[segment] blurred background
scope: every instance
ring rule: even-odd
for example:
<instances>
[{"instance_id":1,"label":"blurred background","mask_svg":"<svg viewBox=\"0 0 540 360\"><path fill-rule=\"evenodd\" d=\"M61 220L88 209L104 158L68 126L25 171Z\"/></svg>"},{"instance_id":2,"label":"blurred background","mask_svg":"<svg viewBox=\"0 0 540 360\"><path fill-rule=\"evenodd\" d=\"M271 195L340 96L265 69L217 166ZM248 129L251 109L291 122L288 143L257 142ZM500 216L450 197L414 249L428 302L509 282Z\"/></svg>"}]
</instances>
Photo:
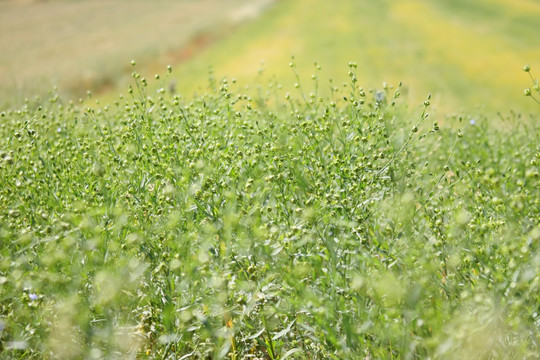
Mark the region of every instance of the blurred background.
<instances>
[{"instance_id":1,"label":"blurred background","mask_svg":"<svg viewBox=\"0 0 540 360\"><path fill-rule=\"evenodd\" d=\"M153 1L128 0L0 0L0 106L18 104L25 98L47 95L55 85L62 96L73 99L84 97L88 89L98 98L107 101L125 92L132 81L130 60L136 59L138 72L150 79L156 74L166 75L167 64L175 69L170 76L150 85L154 90L162 86L184 96L207 90L210 67L216 78L236 78L238 88L278 84L290 92L297 80L289 65L292 54L304 90L309 93L315 86L311 76L315 71L315 62L322 67L319 73L319 93L329 95L331 86L339 86L348 81L349 61L357 62L358 83L366 89L381 89L384 83L396 85L402 80L405 103L419 106L430 92L435 110L442 114L469 113L497 114L515 112L525 114L538 110L538 105L523 95L523 89L531 86L530 79L521 69L530 63L533 75L540 76L540 1L536 0L256 0L160 0Z\"/></svg>"}]
</instances>

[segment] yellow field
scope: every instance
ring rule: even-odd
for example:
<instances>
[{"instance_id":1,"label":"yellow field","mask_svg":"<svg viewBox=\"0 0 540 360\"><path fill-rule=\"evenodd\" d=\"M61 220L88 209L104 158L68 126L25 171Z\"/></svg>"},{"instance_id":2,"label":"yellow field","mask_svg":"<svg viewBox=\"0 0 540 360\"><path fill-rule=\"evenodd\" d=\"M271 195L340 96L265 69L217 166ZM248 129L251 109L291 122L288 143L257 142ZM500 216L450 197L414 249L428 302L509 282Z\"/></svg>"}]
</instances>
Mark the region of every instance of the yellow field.
<instances>
[{"instance_id":1,"label":"yellow field","mask_svg":"<svg viewBox=\"0 0 540 360\"><path fill-rule=\"evenodd\" d=\"M126 90L131 70L129 62L133 57L138 63L137 71L148 77L164 72L168 62L174 67L174 78L154 84L154 88L167 86L171 80L177 83L176 88L183 96L206 90L209 65L218 77L237 77L239 85L264 84L274 78L286 87L297 81L288 65L293 54L304 86L309 91L315 61L322 66L320 86L322 92L328 94L330 77L337 86L347 81L348 61L357 61L359 83L366 88L381 89L383 81L394 85L401 81L404 85L403 94L410 105L420 104L431 92L435 110L444 114L460 112L494 114L498 111L507 114L511 109L524 114L538 109L536 104L523 96L523 88L530 86L530 80L520 69L529 63L536 74L540 77L540 2L533 0L399 0L368 1L364 0L281 0L270 6L257 20L235 28L220 25L244 19L258 13L269 0L249 1L245 0L161 1L53 1L27 4L10 1L0 2L0 72L0 95L9 97L14 95L29 96L33 91L51 88L52 84L59 84L61 92L72 94L88 88L106 93L100 98L107 100ZM263 77L258 75L261 68L265 69Z\"/></svg>"},{"instance_id":2,"label":"yellow field","mask_svg":"<svg viewBox=\"0 0 540 360\"><path fill-rule=\"evenodd\" d=\"M288 85L296 81L288 65L291 55L295 55L299 71L308 86L315 60L322 66L321 85L323 90L328 88L324 79L333 78L338 85L347 80L347 63L354 60L358 63L359 83L366 88L380 88L383 82L394 84L403 81L410 104L420 103L428 93L432 93L435 107L444 113L469 112L507 113L511 109L526 113L537 109L537 105L523 96L523 88L530 86L530 79L520 70L527 63L540 75L540 2L523 0L430 1L426 0L372 1L345 0L334 2L319 0L280 1L258 20L174 69L181 88L186 95L197 89L204 89L208 65L212 65L217 76L237 77L242 85L252 83L264 61L265 75L275 75L278 80Z\"/></svg>"}]
</instances>

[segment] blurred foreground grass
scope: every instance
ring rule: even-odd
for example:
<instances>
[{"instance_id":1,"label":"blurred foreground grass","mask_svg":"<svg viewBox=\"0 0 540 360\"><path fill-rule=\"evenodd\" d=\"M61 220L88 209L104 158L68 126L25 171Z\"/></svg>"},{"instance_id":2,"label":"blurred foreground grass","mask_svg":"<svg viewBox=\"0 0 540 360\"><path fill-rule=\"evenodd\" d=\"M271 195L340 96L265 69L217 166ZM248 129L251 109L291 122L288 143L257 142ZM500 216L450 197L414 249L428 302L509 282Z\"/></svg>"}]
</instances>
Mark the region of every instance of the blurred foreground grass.
<instances>
[{"instance_id":1,"label":"blurred foreground grass","mask_svg":"<svg viewBox=\"0 0 540 360\"><path fill-rule=\"evenodd\" d=\"M517 123L509 130L500 130L485 119L453 118L453 127L443 127L429 117L430 99L425 100L420 110L409 112L400 102L401 88L372 93L357 86L357 64L350 63L350 81L329 98L301 90L317 86L317 78L289 89L288 101L273 100L274 86L261 88L260 97L251 95L231 79L211 79L210 90L194 98L155 94L153 81L144 81L137 75L130 95L99 106L82 108L56 97L0 112L0 357L8 359L78 358L97 359L109 358L316 359L400 358L413 359L536 359L539 352L540 252L540 156L538 123Z\"/></svg>"}]
</instances>

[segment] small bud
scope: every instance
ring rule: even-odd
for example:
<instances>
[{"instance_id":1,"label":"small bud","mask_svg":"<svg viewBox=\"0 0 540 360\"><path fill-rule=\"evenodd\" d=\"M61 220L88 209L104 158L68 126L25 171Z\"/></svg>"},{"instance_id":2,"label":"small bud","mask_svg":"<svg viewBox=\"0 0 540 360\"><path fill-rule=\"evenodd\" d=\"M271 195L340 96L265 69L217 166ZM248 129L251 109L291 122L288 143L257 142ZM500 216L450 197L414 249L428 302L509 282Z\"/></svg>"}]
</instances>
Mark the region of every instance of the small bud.
<instances>
[{"instance_id":1,"label":"small bud","mask_svg":"<svg viewBox=\"0 0 540 360\"><path fill-rule=\"evenodd\" d=\"M418 128L419 127L415 126L412 128L412 132L414 133L418 132Z\"/></svg>"},{"instance_id":2,"label":"small bud","mask_svg":"<svg viewBox=\"0 0 540 360\"><path fill-rule=\"evenodd\" d=\"M523 67L523 71L528 72L530 72L530 65L526 64L528 65L526 65Z\"/></svg>"},{"instance_id":3,"label":"small bud","mask_svg":"<svg viewBox=\"0 0 540 360\"><path fill-rule=\"evenodd\" d=\"M137 65L136 64L135 60L131 60L131 65L133 66Z\"/></svg>"},{"instance_id":4,"label":"small bud","mask_svg":"<svg viewBox=\"0 0 540 360\"><path fill-rule=\"evenodd\" d=\"M527 96L531 96L531 90L532 89L528 88L524 90L524 95Z\"/></svg>"},{"instance_id":5,"label":"small bud","mask_svg":"<svg viewBox=\"0 0 540 360\"><path fill-rule=\"evenodd\" d=\"M168 65L167 68L168 73L170 74L172 71L172 66L170 65Z\"/></svg>"}]
</instances>

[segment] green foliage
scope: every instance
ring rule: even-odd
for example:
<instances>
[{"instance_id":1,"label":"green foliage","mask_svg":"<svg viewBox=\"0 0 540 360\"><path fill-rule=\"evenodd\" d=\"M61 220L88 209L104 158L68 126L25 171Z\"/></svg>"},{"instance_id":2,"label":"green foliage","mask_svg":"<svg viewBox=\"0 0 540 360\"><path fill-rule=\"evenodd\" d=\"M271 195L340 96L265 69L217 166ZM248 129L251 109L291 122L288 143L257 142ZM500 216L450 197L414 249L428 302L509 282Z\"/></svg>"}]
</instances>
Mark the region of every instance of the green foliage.
<instances>
[{"instance_id":1,"label":"green foliage","mask_svg":"<svg viewBox=\"0 0 540 360\"><path fill-rule=\"evenodd\" d=\"M428 121L429 96L417 114L397 103L401 89L385 86L379 92L359 88L355 63L350 63L348 88L331 87L331 97L320 98L316 71L312 86L298 83L284 99L274 95L277 83L253 96L237 88L234 80L209 78L212 91L190 100L164 93L147 94L147 81L134 71L135 87L110 105L82 108L55 97L0 112L0 350L3 358L210 358L214 359L357 358L533 358L538 355L539 327L540 153L537 125L517 124L508 132L493 127L487 119L455 118L456 126L447 127Z\"/></svg>"},{"instance_id":2,"label":"green foliage","mask_svg":"<svg viewBox=\"0 0 540 360\"><path fill-rule=\"evenodd\" d=\"M540 87L538 79L535 79L531 73L531 69L529 65L525 65L523 69L525 72L529 74L532 84L532 89L527 87L524 91L524 95L532 98L536 103L540 105L540 99L536 97L540 95Z\"/></svg>"}]
</instances>

